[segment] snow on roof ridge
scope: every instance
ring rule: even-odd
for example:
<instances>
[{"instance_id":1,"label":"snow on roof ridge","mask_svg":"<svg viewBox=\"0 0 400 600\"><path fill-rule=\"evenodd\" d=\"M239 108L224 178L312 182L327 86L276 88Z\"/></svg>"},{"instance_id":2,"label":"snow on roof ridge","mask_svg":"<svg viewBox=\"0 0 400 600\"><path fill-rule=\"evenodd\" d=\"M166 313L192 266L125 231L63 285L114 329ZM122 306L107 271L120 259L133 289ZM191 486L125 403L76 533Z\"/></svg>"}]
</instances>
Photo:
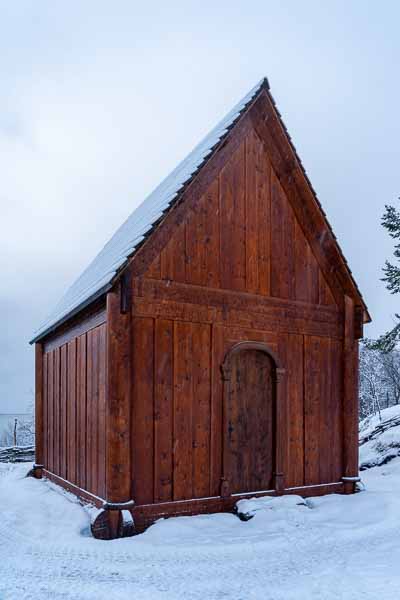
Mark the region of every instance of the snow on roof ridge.
<instances>
[{"instance_id":1,"label":"snow on roof ridge","mask_svg":"<svg viewBox=\"0 0 400 600\"><path fill-rule=\"evenodd\" d=\"M246 95L208 134L142 202L118 229L95 258L67 290L52 312L35 333L30 343L37 341L49 333L64 321L78 312L107 290L118 271L132 255L144 237L148 233L177 196L182 188L192 177L204 163L205 159L209 156L217 143L221 140L263 85L269 88L267 79L263 78Z\"/></svg>"}]
</instances>

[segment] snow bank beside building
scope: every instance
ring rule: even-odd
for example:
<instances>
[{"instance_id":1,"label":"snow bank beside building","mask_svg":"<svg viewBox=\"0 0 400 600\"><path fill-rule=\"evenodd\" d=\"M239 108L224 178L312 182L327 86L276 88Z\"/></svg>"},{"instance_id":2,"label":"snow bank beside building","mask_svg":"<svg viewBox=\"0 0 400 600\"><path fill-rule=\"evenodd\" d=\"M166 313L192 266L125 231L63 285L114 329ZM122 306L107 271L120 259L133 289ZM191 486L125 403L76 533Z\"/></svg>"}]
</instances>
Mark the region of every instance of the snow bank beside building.
<instances>
[{"instance_id":1,"label":"snow bank beside building","mask_svg":"<svg viewBox=\"0 0 400 600\"><path fill-rule=\"evenodd\" d=\"M399 531L400 457L395 456L388 464L362 471L366 491L351 496L333 495L305 500L297 496L251 499L239 502L239 511L251 519L245 522L230 514L205 515L160 520L140 536L104 542L90 537L90 512L82 507L76 498L48 482L25 477L29 464L0 464L0 600L42 600L46 598L69 600L123 600L135 597L145 600L359 600L392 600L399 597L400 577L398 566L400 559ZM362 456L375 460L382 460L400 437L399 425L384 428L400 416L398 407L382 411L382 423L375 417L362 424Z\"/></svg>"},{"instance_id":2,"label":"snow bank beside building","mask_svg":"<svg viewBox=\"0 0 400 600\"><path fill-rule=\"evenodd\" d=\"M367 418L360 423L360 471L373 467L386 464L394 458L400 455L400 405L396 405L383 410L380 413Z\"/></svg>"},{"instance_id":3,"label":"snow bank beside building","mask_svg":"<svg viewBox=\"0 0 400 600\"><path fill-rule=\"evenodd\" d=\"M76 499L48 482L24 478L27 465L0 464L0 596L3 600L26 599L121 600L136 597L146 600L219 600L223 599L270 600L359 600L391 600L398 597L400 588L398 531L400 524L398 501L400 489L400 457L386 465L363 472L367 491L351 496L334 495L307 500L305 504L297 497L250 500L240 506L247 512L253 512L255 517L245 523L232 514L205 515L160 520L140 536L106 542L95 540L89 536L90 514L80 506Z\"/></svg>"}]
</instances>

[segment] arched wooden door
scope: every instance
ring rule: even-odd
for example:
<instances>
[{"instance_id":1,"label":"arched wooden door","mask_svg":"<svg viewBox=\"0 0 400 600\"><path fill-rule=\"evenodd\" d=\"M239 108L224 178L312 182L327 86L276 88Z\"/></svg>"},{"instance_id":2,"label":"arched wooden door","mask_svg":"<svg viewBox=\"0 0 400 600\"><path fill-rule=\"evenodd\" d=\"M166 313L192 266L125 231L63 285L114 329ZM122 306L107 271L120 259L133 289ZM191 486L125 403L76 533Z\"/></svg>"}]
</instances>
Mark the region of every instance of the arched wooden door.
<instances>
[{"instance_id":1,"label":"arched wooden door","mask_svg":"<svg viewBox=\"0 0 400 600\"><path fill-rule=\"evenodd\" d=\"M226 357L223 367L225 383L224 394L223 445L223 472L222 495L226 495L270 490L275 487L276 465L276 365L272 356L262 344L240 343Z\"/></svg>"}]
</instances>

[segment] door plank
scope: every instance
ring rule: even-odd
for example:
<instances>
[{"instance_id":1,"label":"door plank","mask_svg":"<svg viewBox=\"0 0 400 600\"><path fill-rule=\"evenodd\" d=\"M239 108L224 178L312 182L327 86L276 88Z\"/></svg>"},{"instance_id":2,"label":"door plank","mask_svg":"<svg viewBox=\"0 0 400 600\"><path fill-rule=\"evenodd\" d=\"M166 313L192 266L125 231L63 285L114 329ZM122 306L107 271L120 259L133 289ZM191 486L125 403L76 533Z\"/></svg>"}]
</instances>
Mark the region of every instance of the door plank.
<instances>
[{"instance_id":1,"label":"door plank","mask_svg":"<svg viewBox=\"0 0 400 600\"><path fill-rule=\"evenodd\" d=\"M273 365L269 356L263 352L256 350L244 350L233 357L231 365L231 376L226 408L227 412L225 423L226 448L225 465L230 493L236 493L269 489L272 485L273 461Z\"/></svg>"}]
</instances>

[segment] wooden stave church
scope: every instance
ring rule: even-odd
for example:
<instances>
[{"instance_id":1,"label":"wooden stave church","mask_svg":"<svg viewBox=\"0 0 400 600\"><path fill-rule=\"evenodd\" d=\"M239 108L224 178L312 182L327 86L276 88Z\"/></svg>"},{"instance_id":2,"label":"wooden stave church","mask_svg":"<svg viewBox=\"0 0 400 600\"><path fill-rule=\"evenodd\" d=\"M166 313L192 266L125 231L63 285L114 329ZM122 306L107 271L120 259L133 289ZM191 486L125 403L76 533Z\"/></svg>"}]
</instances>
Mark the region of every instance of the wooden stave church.
<instances>
[{"instance_id":1,"label":"wooden stave church","mask_svg":"<svg viewBox=\"0 0 400 600\"><path fill-rule=\"evenodd\" d=\"M75 294L78 300L64 304L35 335L36 359L36 476L48 478L101 509L91 529L96 537L113 538L126 534L126 514L133 516L134 532L141 532L159 517L231 510L239 498L265 494L297 493L304 496L353 492L358 478L358 340L370 315L270 94L268 82L264 78L182 164L184 168L150 199L159 211L146 209L138 222L144 232L135 246L129 243L104 277L102 259L95 264L97 287L88 279ZM254 406L245 404L250 396Z\"/></svg>"}]
</instances>

